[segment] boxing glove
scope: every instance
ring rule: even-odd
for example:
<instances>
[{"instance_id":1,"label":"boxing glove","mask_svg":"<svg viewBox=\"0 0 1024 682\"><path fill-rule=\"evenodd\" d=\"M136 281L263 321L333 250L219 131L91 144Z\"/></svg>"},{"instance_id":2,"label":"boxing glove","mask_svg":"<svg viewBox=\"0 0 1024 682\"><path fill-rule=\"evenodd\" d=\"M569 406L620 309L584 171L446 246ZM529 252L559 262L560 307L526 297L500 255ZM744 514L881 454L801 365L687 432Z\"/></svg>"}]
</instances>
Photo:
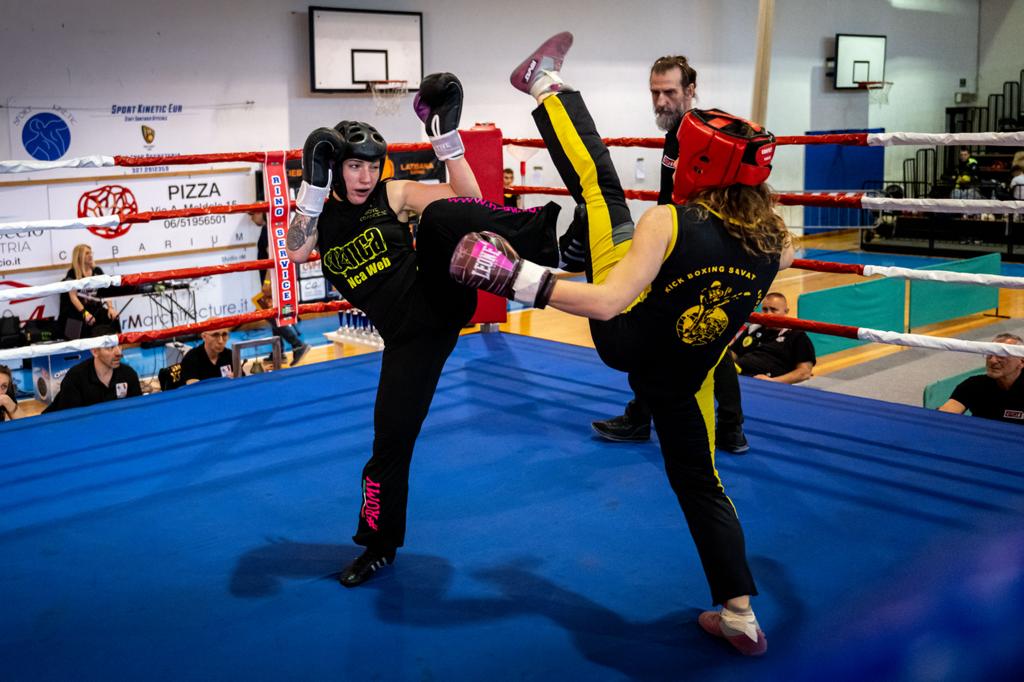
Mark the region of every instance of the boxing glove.
<instances>
[{"instance_id":1,"label":"boxing glove","mask_svg":"<svg viewBox=\"0 0 1024 682\"><path fill-rule=\"evenodd\" d=\"M302 160L303 179L296 197L296 208L302 214L311 217L318 217L322 211L324 203L331 192L332 170L334 162L344 143L338 132L334 129L323 127L315 130L308 136L304 145Z\"/></svg>"},{"instance_id":2,"label":"boxing glove","mask_svg":"<svg viewBox=\"0 0 1024 682\"><path fill-rule=\"evenodd\" d=\"M453 74L445 72L427 75L421 82L420 88L414 99L413 105L417 115L424 122L427 135L438 159L442 161L459 158L464 155L464 148L458 129L463 99L463 91L460 80Z\"/></svg>"},{"instance_id":3,"label":"boxing glove","mask_svg":"<svg viewBox=\"0 0 1024 682\"><path fill-rule=\"evenodd\" d=\"M463 237L455 248L450 264L450 273L454 280L464 285L480 289L539 308L545 307L550 299L556 280L552 272L532 262L522 259L505 239L491 232L469 233Z\"/></svg>"}]
</instances>

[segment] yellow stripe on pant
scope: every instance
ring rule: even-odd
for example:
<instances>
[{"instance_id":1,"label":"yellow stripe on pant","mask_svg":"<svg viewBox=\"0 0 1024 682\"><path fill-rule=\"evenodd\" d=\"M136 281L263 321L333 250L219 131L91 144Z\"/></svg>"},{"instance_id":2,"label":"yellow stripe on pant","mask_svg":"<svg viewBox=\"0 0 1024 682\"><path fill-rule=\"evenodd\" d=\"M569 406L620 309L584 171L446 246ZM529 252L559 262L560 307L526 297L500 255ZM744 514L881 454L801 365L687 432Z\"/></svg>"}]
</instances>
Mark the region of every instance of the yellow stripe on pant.
<instances>
[{"instance_id":1,"label":"yellow stripe on pant","mask_svg":"<svg viewBox=\"0 0 1024 682\"><path fill-rule=\"evenodd\" d=\"M546 97L542 103L565 154L579 177L584 201L587 207L589 244L594 284L601 284L611 270L624 256L631 244L631 239L614 245L612 237L612 224L607 204L598 180L596 165L558 96Z\"/></svg>"},{"instance_id":2,"label":"yellow stripe on pant","mask_svg":"<svg viewBox=\"0 0 1024 682\"><path fill-rule=\"evenodd\" d=\"M714 375L718 362L707 374L695 397L705 425L710 451L710 456L713 472L719 488L724 494L724 488L715 463L716 439L716 416L714 398ZM738 519L738 513L732 500L726 494L726 498L733 509ZM728 351L728 346L719 359L721 363L725 355Z\"/></svg>"}]
</instances>

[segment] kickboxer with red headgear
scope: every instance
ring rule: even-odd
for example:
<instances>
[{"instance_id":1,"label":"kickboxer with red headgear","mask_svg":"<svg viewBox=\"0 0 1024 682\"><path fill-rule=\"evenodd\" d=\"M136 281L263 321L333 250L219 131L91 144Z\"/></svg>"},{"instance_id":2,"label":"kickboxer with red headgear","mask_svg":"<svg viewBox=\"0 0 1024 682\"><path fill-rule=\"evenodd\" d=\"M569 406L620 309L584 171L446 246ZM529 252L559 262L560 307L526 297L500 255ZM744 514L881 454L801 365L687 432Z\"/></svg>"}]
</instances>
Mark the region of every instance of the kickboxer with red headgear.
<instances>
[{"instance_id":1,"label":"kickboxer with red headgear","mask_svg":"<svg viewBox=\"0 0 1024 682\"><path fill-rule=\"evenodd\" d=\"M715 467L713 372L726 353L727 345L768 290L778 270L791 264L794 253L786 226L774 210L774 197L765 182L770 172L775 139L760 126L717 110L689 112L679 129L680 154L675 173L675 204L649 208L634 227L610 156L579 93L562 79L559 69L572 41L571 34L561 33L545 42L511 74L513 86L534 96L539 104L533 115L552 158L571 195L585 208L577 217L586 221L587 283L558 279L547 269L520 257L502 237L488 232L465 236L452 258L451 273L458 281L540 307L547 305L590 318L594 345L605 364L628 373L631 388L651 407L668 477L686 518L710 588L712 602L723 607L700 614L699 623L710 634L724 638L745 655L761 655L767 650L767 640L752 611L749 597L758 593L746 559L744 538L735 507L726 494Z\"/></svg>"}]
</instances>

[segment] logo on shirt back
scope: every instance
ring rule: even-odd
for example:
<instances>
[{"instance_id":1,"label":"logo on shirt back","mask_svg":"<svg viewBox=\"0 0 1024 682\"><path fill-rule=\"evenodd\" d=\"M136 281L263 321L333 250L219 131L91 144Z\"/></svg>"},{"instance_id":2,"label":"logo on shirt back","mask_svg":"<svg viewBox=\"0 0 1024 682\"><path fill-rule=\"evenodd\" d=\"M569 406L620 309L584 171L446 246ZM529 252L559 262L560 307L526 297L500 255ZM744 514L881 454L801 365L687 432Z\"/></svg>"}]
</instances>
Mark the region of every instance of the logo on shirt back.
<instances>
[{"instance_id":1,"label":"logo on shirt back","mask_svg":"<svg viewBox=\"0 0 1024 682\"><path fill-rule=\"evenodd\" d=\"M741 291L734 293L734 288L723 286L721 282L716 280L700 292L700 304L687 309L677 321L676 332L682 342L688 345L705 345L712 342L722 334L729 324L729 318L723 309L726 304L739 298L753 296L751 291Z\"/></svg>"}]
</instances>

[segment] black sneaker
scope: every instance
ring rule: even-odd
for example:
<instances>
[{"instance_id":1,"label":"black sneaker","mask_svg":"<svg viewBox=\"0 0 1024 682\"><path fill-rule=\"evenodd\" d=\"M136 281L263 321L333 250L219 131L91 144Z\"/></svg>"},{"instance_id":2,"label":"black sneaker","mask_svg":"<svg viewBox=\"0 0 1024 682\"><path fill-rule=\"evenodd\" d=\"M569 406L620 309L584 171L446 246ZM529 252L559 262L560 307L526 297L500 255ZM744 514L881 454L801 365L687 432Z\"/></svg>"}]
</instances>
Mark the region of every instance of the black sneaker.
<instances>
[{"instance_id":1,"label":"black sneaker","mask_svg":"<svg viewBox=\"0 0 1024 682\"><path fill-rule=\"evenodd\" d=\"M649 421L645 423L638 423L633 421L626 415L621 415L610 419L592 422L592 427L595 433L605 439L617 442L644 442L649 440L651 435L651 427Z\"/></svg>"},{"instance_id":2,"label":"black sneaker","mask_svg":"<svg viewBox=\"0 0 1024 682\"><path fill-rule=\"evenodd\" d=\"M716 448L734 454L742 454L749 450L749 445L741 428L732 430L716 432Z\"/></svg>"},{"instance_id":3,"label":"black sneaker","mask_svg":"<svg viewBox=\"0 0 1024 682\"><path fill-rule=\"evenodd\" d=\"M289 366L294 366L298 364L311 348L310 344L303 344L293 350L292 359Z\"/></svg>"},{"instance_id":4,"label":"black sneaker","mask_svg":"<svg viewBox=\"0 0 1024 682\"><path fill-rule=\"evenodd\" d=\"M355 559L338 574L338 580L344 587L355 587L365 582L373 576L376 571L394 562L396 554L394 550L383 553L367 548L360 556Z\"/></svg>"}]
</instances>

